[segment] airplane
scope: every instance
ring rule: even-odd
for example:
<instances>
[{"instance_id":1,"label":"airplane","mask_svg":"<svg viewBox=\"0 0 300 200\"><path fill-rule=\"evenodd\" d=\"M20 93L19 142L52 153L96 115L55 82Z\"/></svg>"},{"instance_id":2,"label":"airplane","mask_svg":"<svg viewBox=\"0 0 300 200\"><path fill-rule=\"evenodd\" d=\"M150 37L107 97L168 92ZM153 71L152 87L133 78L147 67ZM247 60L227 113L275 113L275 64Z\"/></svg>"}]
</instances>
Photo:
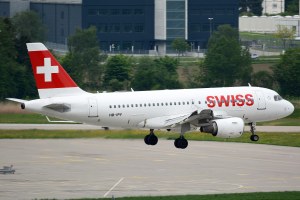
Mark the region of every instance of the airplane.
<instances>
[{"instance_id":1,"label":"airplane","mask_svg":"<svg viewBox=\"0 0 300 200\"><path fill-rule=\"evenodd\" d=\"M32 112L39 113L43 115L76 122L105 127L138 128L150 129L150 133L145 136L144 141L147 145L157 145L158 139L154 132L155 129L163 129L176 131L181 134L174 142L175 148L184 149L188 146L188 142L183 135L187 132L193 130L209 133L216 137L227 138L233 138L240 137L244 131L245 124L250 125L251 135L250 139L253 141L259 141L259 136L255 133L256 122L270 121L285 117L294 112L294 106L288 101L283 99L277 92L266 88L247 86L239 87L184 89L146 91L115 92L91 93L82 90L72 79L60 64L49 51L43 43L27 43L27 47L40 99L26 100L11 98L6 99L21 103L21 108Z\"/></svg>"}]
</instances>

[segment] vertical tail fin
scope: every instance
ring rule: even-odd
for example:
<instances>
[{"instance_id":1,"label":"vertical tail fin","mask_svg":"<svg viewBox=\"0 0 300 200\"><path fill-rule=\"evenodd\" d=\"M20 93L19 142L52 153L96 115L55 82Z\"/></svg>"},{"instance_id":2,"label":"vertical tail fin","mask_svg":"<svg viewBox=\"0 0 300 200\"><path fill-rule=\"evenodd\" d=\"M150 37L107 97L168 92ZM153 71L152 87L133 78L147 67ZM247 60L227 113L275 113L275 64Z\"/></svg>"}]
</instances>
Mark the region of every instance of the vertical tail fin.
<instances>
[{"instance_id":1,"label":"vertical tail fin","mask_svg":"<svg viewBox=\"0 0 300 200\"><path fill-rule=\"evenodd\" d=\"M67 96L78 95L87 93L81 90L64 69L60 64L54 57L44 44L40 43L27 43L27 47L31 63L36 84L40 98L56 97L61 96Z\"/></svg>"}]
</instances>

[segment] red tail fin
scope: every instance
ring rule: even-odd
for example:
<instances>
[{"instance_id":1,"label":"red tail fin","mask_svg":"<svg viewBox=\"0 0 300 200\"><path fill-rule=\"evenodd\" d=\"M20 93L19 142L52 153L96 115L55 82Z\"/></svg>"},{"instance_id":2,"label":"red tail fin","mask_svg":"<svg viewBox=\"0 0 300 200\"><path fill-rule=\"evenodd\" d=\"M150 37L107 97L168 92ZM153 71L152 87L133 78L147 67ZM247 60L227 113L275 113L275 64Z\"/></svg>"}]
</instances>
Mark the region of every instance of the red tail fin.
<instances>
[{"instance_id":1,"label":"red tail fin","mask_svg":"<svg viewBox=\"0 0 300 200\"><path fill-rule=\"evenodd\" d=\"M40 98L44 98L58 96L68 96L75 95L81 93L85 93L77 85L68 74L45 46L44 44L40 43L27 43L27 47L29 54L36 83L38 90Z\"/></svg>"}]
</instances>

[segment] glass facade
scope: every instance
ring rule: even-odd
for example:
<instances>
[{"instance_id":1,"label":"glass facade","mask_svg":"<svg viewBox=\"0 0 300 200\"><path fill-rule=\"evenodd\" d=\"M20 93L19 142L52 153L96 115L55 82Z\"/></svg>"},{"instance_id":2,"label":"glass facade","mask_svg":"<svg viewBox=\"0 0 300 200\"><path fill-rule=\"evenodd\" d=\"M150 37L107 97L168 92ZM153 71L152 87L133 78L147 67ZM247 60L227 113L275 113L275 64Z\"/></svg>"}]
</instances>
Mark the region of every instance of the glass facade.
<instances>
[{"instance_id":1,"label":"glass facade","mask_svg":"<svg viewBox=\"0 0 300 200\"><path fill-rule=\"evenodd\" d=\"M166 17L167 24L166 31L167 40L172 40L176 38L185 38L185 34L186 10L186 5L185 0L167 0L166 3Z\"/></svg>"}]
</instances>

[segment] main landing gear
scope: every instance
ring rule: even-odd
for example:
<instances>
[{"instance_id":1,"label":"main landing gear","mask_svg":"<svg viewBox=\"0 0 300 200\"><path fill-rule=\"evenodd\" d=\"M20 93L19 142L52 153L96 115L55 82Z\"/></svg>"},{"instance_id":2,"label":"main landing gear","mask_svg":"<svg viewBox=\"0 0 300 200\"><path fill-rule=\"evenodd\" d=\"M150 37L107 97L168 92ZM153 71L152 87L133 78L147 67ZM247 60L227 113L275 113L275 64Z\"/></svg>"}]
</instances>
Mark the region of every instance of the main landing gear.
<instances>
[{"instance_id":1,"label":"main landing gear","mask_svg":"<svg viewBox=\"0 0 300 200\"><path fill-rule=\"evenodd\" d=\"M156 135L154 133L154 129L150 129L150 133L144 137L144 140L147 145L156 145L158 141L158 139Z\"/></svg>"},{"instance_id":2,"label":"main landing gear","mask_svg":"<svg viewBox=\"0 0 300 200\"><path fill-rule=\"evenodd\" d=\"M256 128L256 123L254 122L250 123L249 122L250 128L250 130L252 134L250 137L251 141L255 141L255 142L259 140L259 136L255 134Z\"/></svg>"},{"instance_id":3,"label":"main landing gear","mask_svg":"<svg viewBox=\"0 0 300 200\"><path fill-rule=\"evenodd\" d=\"M188 123L184 123L186 124L182 124L180 128L180 137L178 138L174 141L174 145L176 148L183 149L187 148L188 144L188 142L184 137L184 133L190 130L190 124ZM148 145L156 145L158 141L158 139L156 135L154 133L154 129L150 129L150 133L144 137L144 142Z\"/></svg>"}]
</instances>

